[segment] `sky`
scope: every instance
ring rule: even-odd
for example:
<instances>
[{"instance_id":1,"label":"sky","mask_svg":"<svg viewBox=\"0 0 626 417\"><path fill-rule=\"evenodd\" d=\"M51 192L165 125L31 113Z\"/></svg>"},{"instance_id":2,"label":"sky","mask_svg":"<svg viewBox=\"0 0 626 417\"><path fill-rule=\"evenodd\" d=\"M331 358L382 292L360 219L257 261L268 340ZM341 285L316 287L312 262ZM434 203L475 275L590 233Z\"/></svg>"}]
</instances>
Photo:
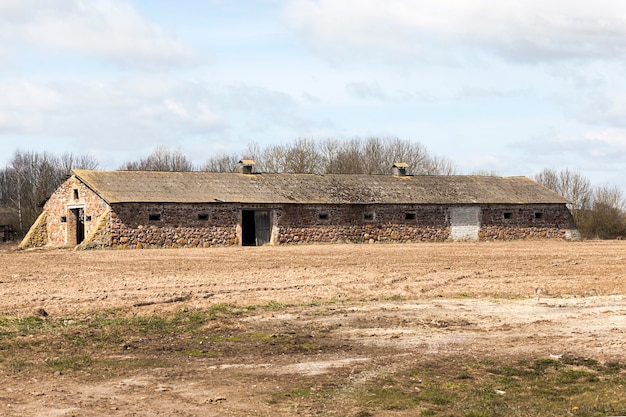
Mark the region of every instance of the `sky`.
<instances>
[{"instance_id":1,"label":"sky","mask_svg":"<svg viewBox=\"0 0 626 417\"><path fill-rule=\"evenodd\" d=\"M616 0L229 0L0 0L0 167L7 165L16 150L93 155L104 169L116 169L123 163L145 157L157 147L179 148L198 165L216 155L241 153L250 142L263 146L289 143L296 139L399 138L424 145L432 155L452 159L459 173L492 172L501 175L533 175L546 168L575 170L590 179L594 185L626 186L626 2Z\"/></svg>"}]
</instances>

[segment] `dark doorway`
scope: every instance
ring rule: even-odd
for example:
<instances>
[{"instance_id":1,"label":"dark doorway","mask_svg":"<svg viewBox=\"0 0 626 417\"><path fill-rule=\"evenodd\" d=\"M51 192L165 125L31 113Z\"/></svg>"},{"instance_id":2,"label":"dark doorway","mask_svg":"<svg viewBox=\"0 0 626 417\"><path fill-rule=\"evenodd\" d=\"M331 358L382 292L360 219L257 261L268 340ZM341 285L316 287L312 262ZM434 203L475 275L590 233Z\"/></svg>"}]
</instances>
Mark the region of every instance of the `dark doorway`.
<instances>
[{"instance_id":1,"label":"dark doorway","mask_svg":"<svg viewBox=\"0 0 626 417\"><path fill-rule=\"evenodd\" d=\"M270 242L271 234L270 212L265 210L242 210L242 246L261 246Z\"/></svg>"},{"instance_id":2,"label":"dark doorway","mask_svg":"<svg viewBox=\"0 0 626 417\"><path fill-rule=\"evenodd\" d=\"M84 208L77 208L75 209L71 209L73 216L73 222L75 225L75 245L81 244L85 237L84 213Z\"/></svg>"},{"instance_id":3,"label":"dark doorway","mask_svg":"<svg viewBox=\"0 0 626 417\"><path fill-rule=\"evenodd\" d=\"M242 210L242 246L256 246L255 222L254 215L254 211L250 210Z\"/></svg>"}]
</instances>

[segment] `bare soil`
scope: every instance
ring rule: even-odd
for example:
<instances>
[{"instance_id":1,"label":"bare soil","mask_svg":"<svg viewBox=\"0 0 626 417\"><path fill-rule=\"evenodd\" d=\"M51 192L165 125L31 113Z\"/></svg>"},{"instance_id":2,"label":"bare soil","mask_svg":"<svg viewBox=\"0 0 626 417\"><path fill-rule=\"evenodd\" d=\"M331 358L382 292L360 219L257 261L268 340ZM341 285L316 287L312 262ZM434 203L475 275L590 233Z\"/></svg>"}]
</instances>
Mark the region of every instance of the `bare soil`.
<instances>
[{"instance_id":1,"label":"bare soil","mask_svg":"<svg viewBox=\"0 0 626 417\"><path fill-rule=\"evenodd\" d=\"M75 321L113 310L125 317L152 317L207 310L223 304L249 309L247 313L207 322L199 333L153 338L137 335L114 349L100 349L86 342L84 352L73 350L72 355L84 353L102 361L145 361L146 365L114 370L103 368L58 372L44 368L20 369L11 366L11 350L0 351L0 416L77 416L334 415L360 415L347 404L303 406L304 402L275 400L292 386L305 384L311 388L356 384L427 362L459 367L472 361L512 361L518 358L580 357L603 361L626 361L626 241L518 241L510 242L452 243L398 245L327 245L157 250L96 251L50 250L15 251L11 246L0 246L0 318L22 318L47 314L45 320L64 318ZM269 335L275 342L233 343L220 347L215 355L203 350L212 335L245 335ZM376 415L414 415L400 410L389 410ZM32 363L52 360L37 356L42 348L34 349ZM34 346L27 341L38 336L26 335L18 341L21 346Z\"/></svg>"}]
</instances>

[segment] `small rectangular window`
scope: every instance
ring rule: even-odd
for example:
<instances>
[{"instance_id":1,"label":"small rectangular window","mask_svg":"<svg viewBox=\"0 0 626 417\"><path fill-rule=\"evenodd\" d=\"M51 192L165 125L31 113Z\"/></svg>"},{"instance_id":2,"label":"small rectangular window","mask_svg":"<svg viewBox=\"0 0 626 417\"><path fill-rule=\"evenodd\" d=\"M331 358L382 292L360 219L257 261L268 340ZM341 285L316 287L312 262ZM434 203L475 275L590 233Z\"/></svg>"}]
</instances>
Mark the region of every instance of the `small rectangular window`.
<instances>
[{"instance_id":1,"label":"small rectangular window","mask_svg":"<svg viewBox=\"0 0 626 417\"><path fill-rule=\"evenodd\" d=\"M90 222L92 220L92 216L86 216L85 219L85 221Z\"/></svg>"},{"instance_id":2,"label":"small rectangular window","mask_svg":"<svg viewBox=\"0 0 626 417\"><path fill-rule=\"evenodd\" d=\"M329 214L327 213L320 213L318 216L319 220L328 220L329 218Z\"/></svg>"},{"instance_id":3,"label":"small rectangular window","mask_svg":"<svg viewBox=\"0 0 626 417\"><path fill-rule=\"evenodd\" d=\"M79 193L78 189L73 189L73 197L75 200L79 199Z\"/></svg>"},{"instance_id":4,"label":"small rectangular window","mask_svg":"<svg viewBox=\"0 0 626 417\"><path fill-rule=\"evenodd\" d=\"M504 219L511 219L512 217L512 213L510 212L505 212L503 215Z\"/></svg>"},{"instance_id":5,"label":"small rectangular window","mask_svg":"<svg viewBox=\"0 0 626 417\"><path fill-rule=\"evenodd\" d=\"M207 214L201 213L203 214L198 214L198 221L208 221L209 219L209 215Z\"/></svg>"},{"instance_id":6,"label":"small rectangular window","mask_svg":"<svg viewBox=\"0 0 626 417\"><path fill-rule=\"evenodd\" d=\"M414 213L405 213L405 220L415 220L416 218L416 214Z\"/></svg>"},{"instance_id":7,"label":"small rectangular window","mask_svg":"<svg viewBox=\"0 0 626 417\"><path fill-rule=\"evenodd\" d=\"M543 217L543 213L541 212L535 212L534 214L534 218L537 219L541 219Z\"/></svg>"},{"instance_id":8,"label":"small rectangular window","mask_svg":"<svg viewBox=\"0 0 626 417\"><path fill-rule=\"evenodd\" d=\"M67 221L67 217L65 216L61 216L60 221L62 223L66 223Z\"/></svg>"},{"instance_id":9,"label":"small rectangular window","mask_svg":"<svg viewBox=\"0 0 626 417\"><path fill-rule=\"evenodd\" d=\"M363 218L364 218L365 221L373 221L374 219L374 214L372 213L365 213Z\"/></svg>"},{"instance_id":10,"label":"small rectangular window","mask_svg":"<svg viewBox=\"0 0 626 417\"><path fill-rule=\"evenodd\" d=\"M161 214L149 214L149 221L160 221L161 219Z\"/></svg>"}]
</instances>

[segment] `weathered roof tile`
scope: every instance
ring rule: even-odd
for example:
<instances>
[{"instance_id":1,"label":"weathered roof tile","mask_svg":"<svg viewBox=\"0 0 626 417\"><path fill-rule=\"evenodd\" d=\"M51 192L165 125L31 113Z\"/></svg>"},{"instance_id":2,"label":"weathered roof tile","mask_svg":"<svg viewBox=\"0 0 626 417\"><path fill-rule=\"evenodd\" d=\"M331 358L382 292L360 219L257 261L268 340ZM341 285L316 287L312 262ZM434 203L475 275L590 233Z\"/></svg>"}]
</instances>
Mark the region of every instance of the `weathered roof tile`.
<instances>
[{"instance_id":1,"label":"weathered roof tile","mask_svg":"<svg viewBox=\"0 0 626 417\"><path fill-rule=\"evenodd\" d=\"M164 202L192 203L215 202L259 203L376 204L564 204L570 203L558 194L525 177L463 176L403 176L329 174L325 175L301 174L260 174L246 175L235 173L133 171L109 171L75 170L74 175L95 191L110 204L126 202Z\"/></svg>"}]
</instances>

